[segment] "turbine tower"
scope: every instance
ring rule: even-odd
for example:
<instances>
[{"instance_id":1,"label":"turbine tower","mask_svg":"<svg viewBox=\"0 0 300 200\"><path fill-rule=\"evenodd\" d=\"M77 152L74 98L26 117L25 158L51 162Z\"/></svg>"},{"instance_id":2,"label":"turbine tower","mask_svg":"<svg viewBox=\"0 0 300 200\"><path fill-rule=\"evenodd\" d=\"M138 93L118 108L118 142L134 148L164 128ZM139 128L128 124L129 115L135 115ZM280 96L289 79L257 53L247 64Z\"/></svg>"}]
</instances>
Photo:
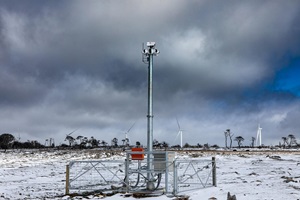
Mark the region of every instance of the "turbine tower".
<instances>
[{"instance_id":1,"label":"turbine tower","mask_svg":"<svg viewBox=\"0 0 300 200\"><path fill-rule=\"evenodd\" d=\"M177 138L179 134L180 136L180 146L182 149L183 145L183 131L180 126L178 119L176 117L178 128L178 133L176 137Z\"/></svg>"},{"instance_id":2,"label":"turbine tower","mask_svg":"<svg viewBox=\"0 0 300 200\"><path fill-rule=\"evenodd\" d=\"M261 136L262 132L262 128L261 128L259 123L258 127L256 141L256 146L261 146L262 144L262 140Z\"/></svg>"},{"instance_id":3,"label":"turbine tower","mask_svg":"<svg viewBox=\"0 0 300 200\"><path fill-rule=\"evenodd\" d=\"M135 124L137 122L134 122L130 128L125 132L125 146L128 146L129 145L129 141L128 134Z\"/></svg>"}]
</instances>

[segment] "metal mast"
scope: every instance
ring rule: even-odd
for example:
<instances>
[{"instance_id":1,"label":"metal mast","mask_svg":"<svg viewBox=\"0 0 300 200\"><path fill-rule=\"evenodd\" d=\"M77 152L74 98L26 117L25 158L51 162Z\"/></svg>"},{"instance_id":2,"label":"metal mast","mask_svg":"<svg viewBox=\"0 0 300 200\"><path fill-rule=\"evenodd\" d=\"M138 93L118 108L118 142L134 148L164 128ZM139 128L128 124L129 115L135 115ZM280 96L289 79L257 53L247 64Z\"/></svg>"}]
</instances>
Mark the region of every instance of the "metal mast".
<instances>
[{"instance_id":1,"label":"metal mast","mask_svg":"<svg viewBox=\"0 0 300 200\"><path fill-rule=\"evenodd\" d=\"M153 167L152 162L153 157L151 152L153 151L153 56L155 56L160 53L159 52L155 47L155 42L147 42L147 49L144 49L144 46L142 51L143 57L143 62L147 64L148 64L148 104L147 125L147 152L148 150L147 162L148 174L147 172L148 186L149 190L151 186L152 188L152 180L151 171Z\"/></svg>"}]
</instances>

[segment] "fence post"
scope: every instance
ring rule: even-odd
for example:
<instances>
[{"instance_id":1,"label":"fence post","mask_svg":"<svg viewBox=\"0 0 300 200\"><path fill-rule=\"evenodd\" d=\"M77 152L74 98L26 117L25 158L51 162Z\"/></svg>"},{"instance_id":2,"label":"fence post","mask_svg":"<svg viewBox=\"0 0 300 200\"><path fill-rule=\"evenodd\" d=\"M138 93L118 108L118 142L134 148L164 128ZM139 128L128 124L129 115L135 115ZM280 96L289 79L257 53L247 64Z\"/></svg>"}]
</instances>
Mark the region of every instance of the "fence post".
<instances>
[{"instance_id":1,"label":"fence post","mask_svg":"<svg viewBox=\"0 0 300 200\"><path fill-rule=\"evenodd\" d=\"M177 180L177 165L176 160L174 160L173 169L173 195L177 195L178 190L178 186L177 183L178 185Z\"/></svg>"},{"instance_id":2,"label":"fence post","mask_svg":"<svg viewBox=\"0 0 300 200\"><path fill-rule=\"evenodd\" d=\"M125 180L126 192L129 192L129 188L130 190L129 185L129 152L126 152L125 167Z\"/></svg>"},{"instance_id":3,"label":"fence post","mask_svg":"<svg viewBox=\"0 0 300 200\"><path fill-rule=\"evenodd\" d=\"M213 184L212 182L213 186L217 187L215 186L217 186L217 182L215 181L217 181L216 174L216 161L215 157L212 157L212 180Z\"/></svg>"},{"instance_id":4,"label":"fence post","mask_svg":"<svg viewBox=\"0 0 300 200\"><path fill-rule=\"evenodd\" d=\"M168 180L169 166L170 168L169 162L168 153L169 152L165 151L165 159L166 157L165 162L165 168L166 166L165 175L165 192L168 193Z\"/></svg>"},{"instance_id":5,"label":"fence post","mask_svg":"<svg viewBox=\"0 0 300 200\"><path fill-rule=\"evenodd\" d=\"M68 195L69 195L69 165L66 165L66 181L65 194Z\"/></svg>"}]
</instances>

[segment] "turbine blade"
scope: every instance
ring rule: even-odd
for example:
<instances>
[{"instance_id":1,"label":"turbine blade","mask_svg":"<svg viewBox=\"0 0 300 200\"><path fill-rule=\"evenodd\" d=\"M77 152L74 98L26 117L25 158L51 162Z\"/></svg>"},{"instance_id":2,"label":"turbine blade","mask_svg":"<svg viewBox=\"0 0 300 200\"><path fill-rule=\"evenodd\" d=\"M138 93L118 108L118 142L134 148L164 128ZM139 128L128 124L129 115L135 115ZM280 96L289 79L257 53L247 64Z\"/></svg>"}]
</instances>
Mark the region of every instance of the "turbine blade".
<instances>
[{"instance_id":1,"label":"turbine blade","mask_svg":"<svg viewBox=\"0 0 300 200\"><path fill-rule=\"evenodd\" d=\"M174 140L174 143L176 141L180 133L180 132L179 130Z\"/></svg>"},{"instance_id":2,"label":"turbine blade","mask_svg":"<svg viewBox=\"0 0 300 200\"><path fill-rule=\"evenodd\" d=\"M181 129L179 122L176 116L176 119L179 130Z\"/></svg>"},{"instance_id":3,"label":"turbine blade","mask_svg":"<svg viewBox=\"0 0 300 200\"><path fill-rule=\"evenodd\" d=\"M129 133L129 132L133 127L136 123L136 120L128 130L127 133Z\"/></svg>"},{"instance_id":4,"label":"turbine blade","mask_svg":"<svg viewBox=\"0 0 300 200\"><path fill-rule=\"evenodd\" d=\"M75 130L71 132L68 134L67 133L68 136L72 134L73 133L79 129L75 129Z\"/></svg>"}]
</instances>

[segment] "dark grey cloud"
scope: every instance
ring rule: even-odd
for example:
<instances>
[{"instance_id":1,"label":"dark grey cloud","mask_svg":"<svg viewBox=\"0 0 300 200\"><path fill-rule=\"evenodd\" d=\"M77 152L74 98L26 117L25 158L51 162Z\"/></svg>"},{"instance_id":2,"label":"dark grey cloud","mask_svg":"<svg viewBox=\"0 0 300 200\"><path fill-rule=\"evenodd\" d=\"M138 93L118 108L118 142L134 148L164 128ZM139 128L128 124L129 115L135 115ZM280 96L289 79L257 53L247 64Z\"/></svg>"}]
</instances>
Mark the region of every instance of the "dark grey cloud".
<instances>
[{"instance_id":1,"label":"dark grey cloud","mask_svg":"<svg viewBox=\"0 0 300 200\"><path fill-rule=\"evenodd\" d=\"M61 141L66 133L79 128L78 134L97 135L107 140L113 137L123 137L122 131L127 129L134 121L138 121L131 137L137 140L144 140L147 96L147 66L141 62L142 42L155 41L161 54L154 59L154 85L155 137L161 140L168 140L173 133L176 137L177 127L176 116L188 131L186 138L187 142L196 143L192 138L198 138L197 143L216 143L223 144L223 130L230 128L235 132L249 138L256 133L257 124L261 123L267 140L270 144L279 139L282 131L296 124L295 120L299 113L293 113L289 110L299 106L299 101L297 97L270 89L279 70L284 68L291 58L299 57L299 13L300 6L299 2L263 1L225 1L154 1L148 2L126 1L73 1L47 2L34 1L10 2L4 1L1 7L0 22L0 57L1 61L0 82L1 127L3 132L21 133L29 137L43 139L52 135ZM12 123L6 117L9 112Z\"/></svg>"}]
</instances>

